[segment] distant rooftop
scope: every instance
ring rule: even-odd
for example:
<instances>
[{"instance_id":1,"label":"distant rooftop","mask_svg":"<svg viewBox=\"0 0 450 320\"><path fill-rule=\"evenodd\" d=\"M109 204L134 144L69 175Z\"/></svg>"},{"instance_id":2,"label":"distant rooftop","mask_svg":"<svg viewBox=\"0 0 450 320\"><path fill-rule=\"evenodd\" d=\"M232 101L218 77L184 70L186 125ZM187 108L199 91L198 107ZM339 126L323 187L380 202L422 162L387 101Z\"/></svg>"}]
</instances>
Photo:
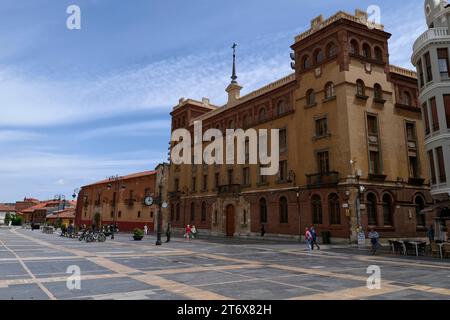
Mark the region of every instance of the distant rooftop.
<instances>
[{"instance_id":1,"label":"distant rooftop","mask_svg":"<svg viewBox=\"0 0 450 320\"><path fill-rule=\"evenodd\" d=\"M153 170L151 171L147 171L135 173L124 176L119 176L119 179L122 180L126 180L143 177L147 176L151 176L156 174L157 172ZM88 185L83 186L83 188L88 187L104 184L110 183L112 181L109 179L105 179Z\"/></svg>"}]
</instances>

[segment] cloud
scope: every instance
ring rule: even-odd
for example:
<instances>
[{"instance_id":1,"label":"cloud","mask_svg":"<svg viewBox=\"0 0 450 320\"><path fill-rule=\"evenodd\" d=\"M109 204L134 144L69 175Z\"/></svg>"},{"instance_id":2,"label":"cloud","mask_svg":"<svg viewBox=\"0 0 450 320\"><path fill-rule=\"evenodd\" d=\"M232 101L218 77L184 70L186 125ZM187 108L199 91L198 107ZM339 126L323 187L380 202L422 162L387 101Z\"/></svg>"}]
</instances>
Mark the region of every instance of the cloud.
<instances>
[{"instance_id":1,"label":"cloud","mask_svg":"<svg viewBox=\"0 0 450 320\"><path fill-rule=\"evenodd\" d=\"M15 130L0 130L0 143L4 142L8 142L29 141L33 141L41 139L45 137L45 135L38 133L29 131Z\"/></svg>"}]
</instances>

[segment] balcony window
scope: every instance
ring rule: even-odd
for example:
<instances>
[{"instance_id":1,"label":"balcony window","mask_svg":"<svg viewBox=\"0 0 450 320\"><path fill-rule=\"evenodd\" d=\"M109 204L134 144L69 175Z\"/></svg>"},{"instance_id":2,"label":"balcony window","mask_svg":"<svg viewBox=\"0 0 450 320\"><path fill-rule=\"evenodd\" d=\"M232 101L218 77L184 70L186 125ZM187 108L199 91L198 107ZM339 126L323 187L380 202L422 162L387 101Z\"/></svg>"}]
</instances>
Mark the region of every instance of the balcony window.
<instances>
[{"instance_id":1,"label":"balcony window","mask_svg":"<svg viewBox=\"0 0 450 320\"><path fill-rule=\"evenodd\" d=\"M277 107L277 114L278 116L282 115L287 112L287 106L286 101L287 100L283 99L282 100L278 102Z\"/></svg>"},{"instance_id":2,"label":"balcony window","mask_svg":"<svg viewBox=\"0 0 450 320\"><path fill-rule=\"evenodd\" d=\"M335 93L334 84L331 82L330 82L326 84L325 89L325 99L331 99L335 97Z\"/></svg>"},{"instance_id":3,"label":"balcony window","mask_svg":"<svg viewBox=\"0 0 450 320\"><path fill-rule=\"evenodd\" d=\"M367 117L367 122L368 134L371 135L378 135L378 121L377 116L369 115Z\"/></svg>"},{"instance_id":4,"label":"balcony window","mask_svg":"<svg viewBox=\"0 0 450 320\"><path fill-rule=\"evenodd\" d=\"M363 46L363 51L362 49L363 57L369 59L371 58L371 49L370 47L366 42Z\"/></svg>"},{"instance_id":5,"label":"balcony window","mask_svg":"<svg viewBox=\"0 0 450 320\"><path fill-rule=\"evenodd\" d=\"M416 141L417 139L416 133L416 129L415 124L411 122L407 122L406 125L406 130L407 140L410 141Z\"/></svg>"},{"instance_id":6,"label":"balcony window","mask_svg":"<svg viewBox=\"0 0 450 320\"><path fill-rule=\"evenodd\" d=\"M314 54L314 61L317 65L318 64L322 63L324 59L324 55L322 50L321 49L317 49Z\"/></svg>"},{"instance_id":7,"label":"balcony window","mask_svg":"<svg viewBox=\"0 0 450 320\"><path fill-rule=\"evenodd\" d=\"M267 175L262 175L261 173L261 169L267 166L261 165L260 164L258 171L259 169L259 182L260 184L264 184L267 183Z\"/></svg>"},{"instance_id":8,"label":"balcony window","mask_svg":"<svg viewBox=\"0 0 450 320\"><path fill-rule=\"evenodd\" d=\"M316 119L315 122L315 137L322 137L328 134L328 130L327 117L323 117L325 118Z\"/></svg>"},{"instance_id":9,"label":"balcony window","mask_svg":"<svg viewBox=\"0 0 450 320\"><path fill-rule=\"evenodd\" d=\"M354 55L359 55L359 45L357 41L355 40L351 40L350 45L350 53Z\"/></svg>"},{"instance_id":10,"label":"balcony window","mask_svg":"<svg viewBox=\"0 0 450 320\"><path fill-rule=\"evenodd\" d=\"M265 121L266 119L266 110L264 107L259 110L259 114L258 118L260 122Z\"/></svg>"},{"instance_id":11,"label":"balcony window","mask_svg":"<svg viewBox=\"0 0 450 320\"><path fill-rule=\"evenodd\" d=\"M447 48L441 48L437 50L438 58L438 64L440 75L442 79L446 79L449 78L449 67L448 52Z\"/></svg>"},{"instance_id":12,"label":"balcony window","mask_svg":"<svg viewBox=\"0 0 450 320\"><path fill-rule=\"evenodd\" d=\"M286 197L281 197L279 201L279 213L280 223L283 224L287 224L288 222L288 203Z\"/></svg>"},{"instance_id":13,"label":"balcony window","mask_svg":"<svg viewBox=\"0 0 450 320\"><path fill-rule=\"evenodd\" d=\"M433 150L429 150L431 151L428 151L428 158L430 166L431 174L431 183L435 185L436 183L437 185L437 181L436 170L434 160Z\"/></svg>"},{"instance_id":14,"label":"balcony window","mask_svg":"<svg viewBox=\"0 0 450 320\"><path fill-rule=\"evenodd\" d=\"M279 181L286 181L287 179L287 170L288 172L287 165L287 161L285 160L279 162Z\"/></svg>"},{"instance_id":15,"label":"balcony window","mask_svg":"<svg viewBox=\"0 0 450 320\"><path fill-rule=\"evenodd\" d=\"M250 171L249 167L245 167L244 169L243 167L243 185L249 185L250 183Z\"/></svg>"},{"instance_id":16,"label":"balcony window","mask_svg":"<svg viewBox=\"0 0 450 320\"><path fill-rule=\"evenodd\" d=\"M287 130L285 129L280 129L279 134L279 143L280 153L282 153L286 152L287 148Z\"/></svg>"},{"instance_id":17,"label":"balcony window","mask_svg":"<svg viewBox=\"0 0 450 320\"><path fill-rule=\"evenodd\" d=\"M357 79L356 86L356 92L357 96L363 97L364 95L365 97L365 85L363 81L359 79L358 81Z\"/></svg>"},{"instance_id":18,"label":"balcony window","mask_svg":"<svg viewBox=\"0 0 450 320\"><path fill-rule=\"evenodd\" d=\"M412 104L411 94L407 91L403 91L402 96L402 104L406 106L411 106Z\"/></svg>"},{"instance_id":19,"label":"balcony window","mask_svg":"<svg viewBox=\"0 0 450 320\"><path fill-rule=\"evenodd\" d=\"M311 200L312 217L313 223L314 224L321 224L323 223L322 206L321 197L318 195L314 195Z\"/></svg>"},{"instance_id":20,"label":"balcony window","mask_svg":"<svg viewBox=\"0 0 450 320\"><path fill-rule=\"evenodd\" d=\"M431 112L432 118L432 126L433 132L439 131L440 129L439 120L436 102L436 98L434 97L430 99Z\"/></svg>"},{"instance_id":21,"label":"balcony window","mask_svg":"<svg viewBox=\"0 0 450 320\"><path fill-rule=\"evenodd\" d=\"M318 152L317 155L317 159L318 173L322 175L325 175L329 173L330 172L329 161L329 153L328 151L324 151L322 152Z\"/></svg>"},{"instance_id":22,"label":"balcony window","mask_svg":"<svg viewBox=\"0 0 450 320\"><path fill-rule=\"evenodd\" d=\"M378 63L382 63L383 61L383 52L381 48L379 47L375 47L374 51L375 53L375 59Z\"/></svg>"},{"instance_id":23,"label":"balcony window","mask_svg":"<svg viewBox=\"0 0 450 320\"><path fill-rule=\"evenodd\" d=\"M442 147L438 147L436 150L437 158L438 162L439 176L439 182L441 183L445 183L447 182L446 179L445 164L444 159L443 149Z\"/></svg>"},{"instance_id":24,"label":"balcony window","mask_svg":"<svg viewBox=\"0 0 450 320\"><path fill-rule=\"evenodd\" d=\"M381 174L381 168L380 153L377 151L370 151L369 154L370 172L372 174L378 175Z\"/></svg>"},{"instance_id":25,"label":"balcony window","mask_svg":"<svg viewBox=\"0 0 450 320\"><path fill-rule=\"evenodd\" d=\"M327 51L327 56L328 58L332 58L332 57L336 56L337 52L337 49L336 45L332 42L327 45L326 53Z\"/></svg>"},{"instance_id":26,"label":"balcony window","mask_svg":"<svg viewBox=\"0 0 450 320\"><path fill-rule=\"evenodd\" d=\"M316 102L315 93L313 89L311 89L307 91L306 96L307 106L311 106L315 105Z\"/></svg>"},{"instance_id":27,"label":"balcony window","mask_svg":"<svg viewBox=\"0 0 450 320\"><path fill-rule=\"evenodd\" d=\"M427 52L424 57L425 57L425 63L427 79L427 82L429 82L433 81L432 69L430 53L428 52Z\"/></svg>"},{"instance_id":28,"label":"balcony window","mask_svg":"<svg viewBox=\"0 0 450 320\"><path fill-rule=\"evenodd\" d=\"M374 87L374 98L378 100L382 100L383 98L383 94L381 85L377 84L375 84Z\"/></svg>"},{"instance_id":29,"label":"balcony window","mask_svg":"<svg viewBox=\"0 0 450 320\"><path fill-rule=\"evenodd\" d=\"M410 177L413 178L419 178L420 174L419 176L418 163L417 156L409 156L409 167Z\"/></svg>"}]
</instances>

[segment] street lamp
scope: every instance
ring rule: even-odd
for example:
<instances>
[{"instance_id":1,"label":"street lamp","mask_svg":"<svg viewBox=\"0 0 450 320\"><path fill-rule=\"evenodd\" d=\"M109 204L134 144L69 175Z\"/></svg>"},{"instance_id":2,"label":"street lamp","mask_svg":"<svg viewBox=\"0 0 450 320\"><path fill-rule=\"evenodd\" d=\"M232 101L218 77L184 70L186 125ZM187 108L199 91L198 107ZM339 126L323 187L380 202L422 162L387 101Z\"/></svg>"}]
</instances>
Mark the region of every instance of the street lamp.
<instances>
[{"instance_id":1,"label":"street lamp","mask_svg":"<svg viewBox=\"0 0 450 320\"><path fill-rule=\"evenodd\" d=\"M122 178L117 175L109 178L110 184L109 182L106 189L111 190L114 186L114 192L116 192L117 197L114 197L114 201L113 220L113 227L111 230L111 240L114 240L114 235L116 223L116 211L119 201L120 195L120 191L124 189L126 189L126 187L122 182Z\"/></svg>"}]
</instances>

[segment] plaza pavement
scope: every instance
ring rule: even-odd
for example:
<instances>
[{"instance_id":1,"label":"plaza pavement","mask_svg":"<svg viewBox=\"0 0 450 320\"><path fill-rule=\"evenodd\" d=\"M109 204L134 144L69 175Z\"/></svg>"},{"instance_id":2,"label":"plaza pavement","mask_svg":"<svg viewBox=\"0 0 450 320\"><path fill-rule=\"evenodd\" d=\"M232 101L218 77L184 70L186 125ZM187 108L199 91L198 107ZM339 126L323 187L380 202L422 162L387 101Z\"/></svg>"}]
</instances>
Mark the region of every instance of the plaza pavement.
<instances>
[{"instance_id":1,"label":"plaza pavement","mask_svg":"<svg viewBox=\"0 0 450 320\"><path fill-rule=\"evenodd\" d=\"M387 256L370 256L367 251L340 247L323 247L321 251L306 252L304 244L286 242L215 239L199 239L188 242L179 238L174 239L168 244L158 247L154 246L155 238L150 235L140 242L131 241L131 235L119 233L114 241L108 239L105 243L88 243L30 230L18 228L14 229L0 229L0 300L23 299L29 300L66 299L93 299L97 300L124 299L181 300L185 299L254 300L288 299L292 300L349 299L427 299L450 300L450 263L446 261L420 258ZM81 271L81 290L69 290L67 286L67 267L77 265ZM367 268L373 264L381 268L381 289L367 289Z\"/></svg>"}]
</instances>

